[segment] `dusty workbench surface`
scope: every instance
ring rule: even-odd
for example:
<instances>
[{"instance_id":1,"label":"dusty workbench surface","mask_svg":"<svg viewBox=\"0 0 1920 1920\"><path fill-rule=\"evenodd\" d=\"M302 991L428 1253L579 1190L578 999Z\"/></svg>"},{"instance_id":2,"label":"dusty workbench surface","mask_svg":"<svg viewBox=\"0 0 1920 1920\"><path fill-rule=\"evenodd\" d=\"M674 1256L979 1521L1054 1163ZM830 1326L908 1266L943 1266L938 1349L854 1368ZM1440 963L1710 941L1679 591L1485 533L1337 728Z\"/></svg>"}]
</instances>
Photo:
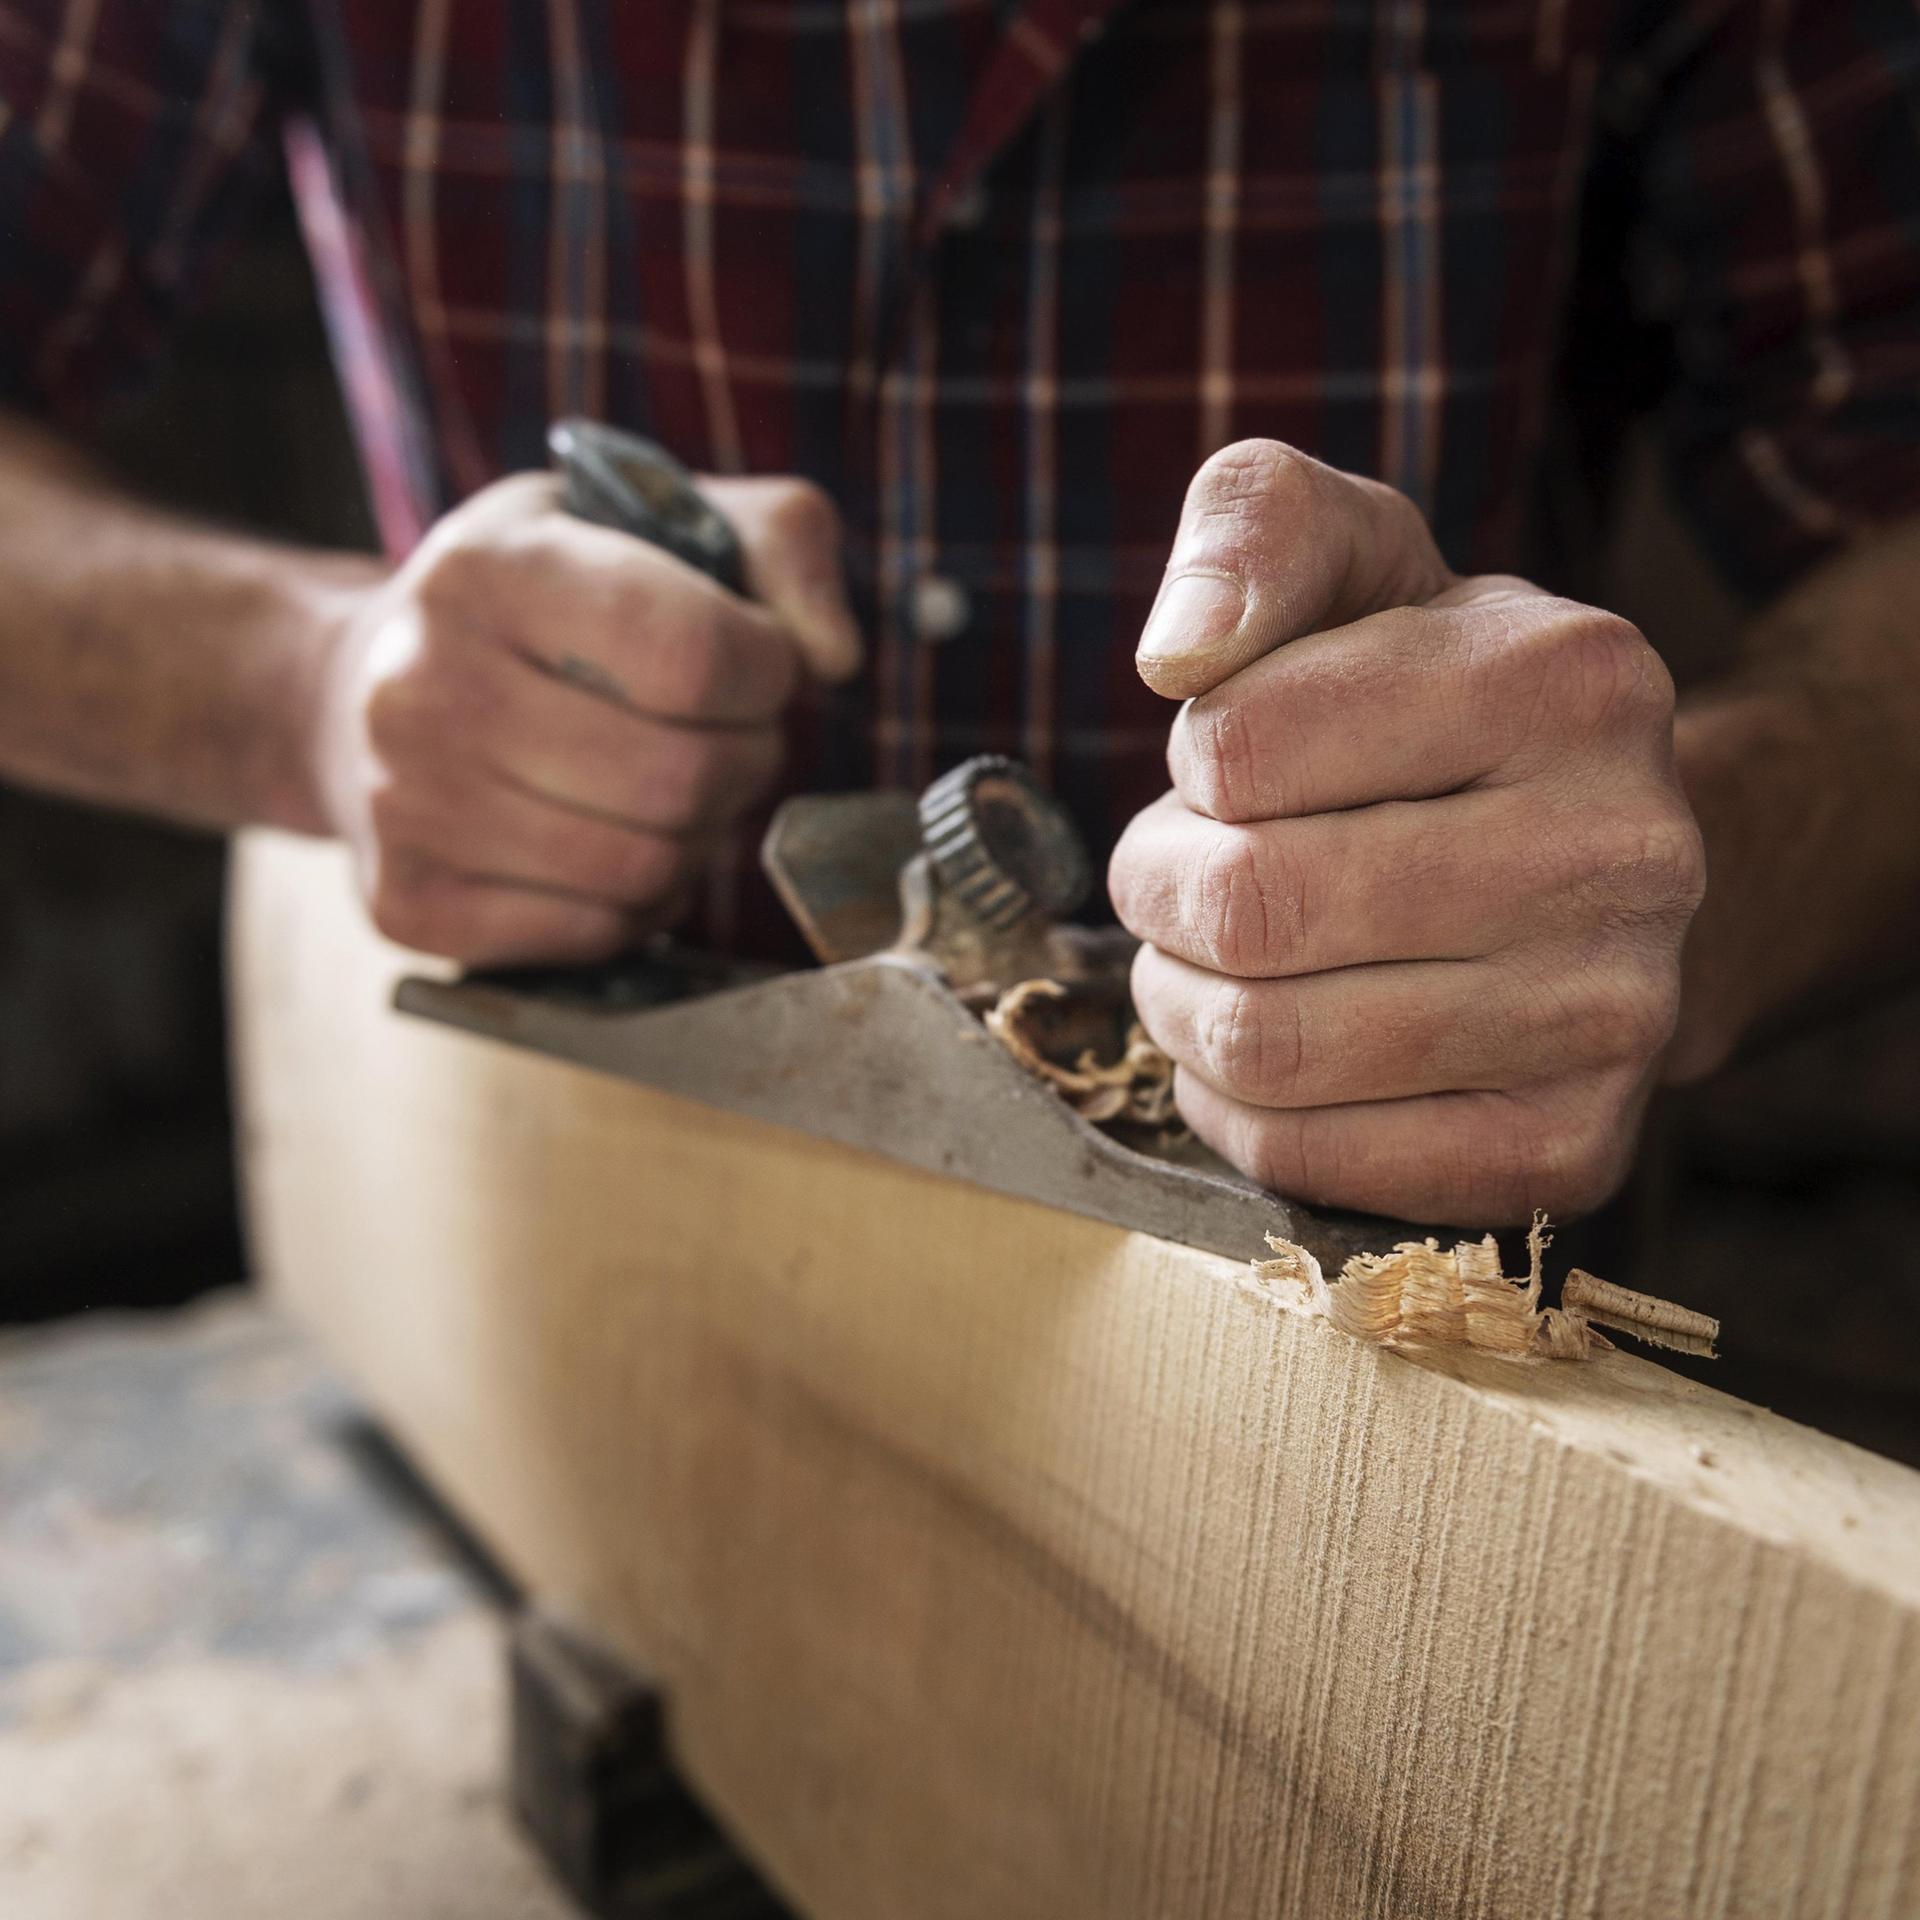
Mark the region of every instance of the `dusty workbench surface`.
<instances>
[{"instance_id":1,"label":"dusty workbench surface","mask_svg":"<svg viewBox=\"0 0 1920 1920\"><path fill-rule=\"evenodd\" d=\"M293 1920L567 1920L572 1912L513 1828L502 1797L501 1619L494 1596L305 1341L270 1311L235 1293L165 1317L92 1316L49 1330L0 1336L0 1911L10 1920L165 1920L263 1914Z\"/></svg>"}]
</instances>

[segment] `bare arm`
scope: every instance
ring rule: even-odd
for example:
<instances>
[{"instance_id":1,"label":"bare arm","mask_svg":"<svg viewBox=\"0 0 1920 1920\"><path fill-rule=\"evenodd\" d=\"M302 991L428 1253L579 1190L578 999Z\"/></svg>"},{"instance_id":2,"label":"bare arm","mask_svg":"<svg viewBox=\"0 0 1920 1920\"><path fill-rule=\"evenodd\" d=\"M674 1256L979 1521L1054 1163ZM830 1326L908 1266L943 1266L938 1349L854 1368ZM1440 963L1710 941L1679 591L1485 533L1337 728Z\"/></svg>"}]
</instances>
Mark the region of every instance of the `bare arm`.
<instances>
[{"instance_id":1,"label":"bare arm","mask_svg":"<svg viewBox=\"0 0 1920 1920\"><path fill-rule=\"evenodd\" d=\"M548 475L512 475L451 512L397 571L357 556L308 553L194 525L132 501L53 438L0 416L0 778L220 828L254 821L346 839L374 922L400 942L474 962L593 958L672 918L715 838L768 784L780 763L780 715L805 671L838 678L858 664L858 639L842 596L836 516L819 490L789 477L707 482L739 531L755 601L742 600L657 549L563 514ZM561 669L572 664L618 695L588 691Z\"/></svg>"},{"instance_id":2,"label":"bare arm","mask_svg":"<svg viewBox=\"0 0 1920 1920\"><path fill-rule=\"evenodd\" d=\"M1748 1042L1817 1015L1845 997L1920 978L1920 523L1906 523L1849 552L1800 583L1758 618L1748 637L1749 664L1740 675L1683 703L1675 725L1679 770L1708 848L1708 887L1685 947L1680 1025L1667 1059L1667 1078L1689 1082L1711 1073Z\"/></svg>"},{"instance_id":3,"label":"bare arm","mask_svg":"<svg viewBox=\"0 0 1920 1920\"><path fill-rule=\"evenodd\" d=\"M59 793L218 828L256 821L316 833L330 830L314 777L313 719L323 664L360 594L385 575L379 563L355 556L315 554L196 526L135 502L61 443L13 418L0 415L0 776Z\"/></svg>"}]
</instances>

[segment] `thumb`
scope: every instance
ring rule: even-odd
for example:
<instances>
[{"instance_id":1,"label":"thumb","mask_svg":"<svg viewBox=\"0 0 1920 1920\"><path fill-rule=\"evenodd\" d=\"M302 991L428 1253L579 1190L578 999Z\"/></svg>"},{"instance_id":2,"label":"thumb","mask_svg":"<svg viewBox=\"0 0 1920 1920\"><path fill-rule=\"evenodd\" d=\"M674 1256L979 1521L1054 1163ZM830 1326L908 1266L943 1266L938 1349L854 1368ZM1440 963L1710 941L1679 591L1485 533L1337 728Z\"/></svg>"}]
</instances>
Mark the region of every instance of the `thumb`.
<instances>
[{"instance_id":1,"label":"thumb","mask_svg":"<svg viewBox=\"0 0 1920 1920\"><path fill-rule=\"evenodd\" d=\"M787 626L811 675L826 683L847 680L859 669L864 654L860 634L846 599L841 561L841 533L838 513L824 490L798 477L702 478L701 490L727 515L739 536L745 560L748 591Z\"/></svg>"},{"instance_id":2,"label":"thumb","mask_svg":"<svg viewBox=\"0 0 1920 1920\"><path fill-rule=\"evenodd\" d=\"M1252 439L1223 449L1204 463L1190 484L1167 572L1136 653L1137 670L1153 691L1182 700L1205 692L1291 639L1393 607L1421 604L1454 582L1419 512L1405 496L1382 483L1334 469L1279 442Z\"/></svg>"}]
</instances>

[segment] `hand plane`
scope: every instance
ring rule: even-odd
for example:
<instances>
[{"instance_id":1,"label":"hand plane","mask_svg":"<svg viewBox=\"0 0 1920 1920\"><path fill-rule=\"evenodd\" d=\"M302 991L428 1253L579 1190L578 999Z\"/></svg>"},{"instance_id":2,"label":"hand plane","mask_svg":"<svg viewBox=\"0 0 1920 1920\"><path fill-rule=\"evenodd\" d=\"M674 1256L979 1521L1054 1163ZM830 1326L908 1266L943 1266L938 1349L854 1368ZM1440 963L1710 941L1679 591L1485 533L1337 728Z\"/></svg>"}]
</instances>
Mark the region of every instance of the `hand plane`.
<instances>
[{"instance_id":1,"label":"hand plane","mask_svg":"<svg viewBox=\"0 0 1920 1920\"><path fill-rule=\"evenodd\" d=\"M775 815L762 846L762 865L821 965L784 972L741 964L661 942L606 967L404 979L395 996L400 1010L1009 1194L1242 1260L1259 1256L1268 1232L1305 1246L1334 1268L1362 1245L1389 1245L1409 1229L1359 1217L1311 1214L1255 1186L1194 1141L1161 1135L1132 1142L1101 1131L1013 1057L980 1018L997 992L1035 978L1068 984L1088 1004L1124 1012L1132 941L1117 930L1075 926L1066 919L1093 888L1092 864L1072 818L1013 761L982 755L946 773L921 795L892 790L789 798ZM731 534L663 450L590 423L563 422L552 435L572 510L654 540L723 578L741 578Z\"/></svg>"}]
</instances>

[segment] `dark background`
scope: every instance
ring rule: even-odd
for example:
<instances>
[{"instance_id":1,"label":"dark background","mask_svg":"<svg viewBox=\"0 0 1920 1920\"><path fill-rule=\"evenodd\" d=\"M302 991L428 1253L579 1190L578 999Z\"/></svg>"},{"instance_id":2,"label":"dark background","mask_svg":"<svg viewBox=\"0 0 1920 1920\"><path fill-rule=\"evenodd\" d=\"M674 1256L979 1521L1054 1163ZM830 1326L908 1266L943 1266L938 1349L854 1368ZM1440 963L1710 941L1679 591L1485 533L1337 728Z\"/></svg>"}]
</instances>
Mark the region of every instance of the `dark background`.
<instances>
[{"instance_id":1,"label":"dark background","mask_svg":"<svg viewBox=\"0 0 1920 1920\"><path fill-rule=\"evenodd\" d=\"M241 1275L221 1004L222 846L216 841L0 788L0 1320L27 1320L111 1305L163 1306ZM1578 1263L1722 1316L1726 1359L1683 1369L1800 1418L1920 1464L1920 996L1861 1012L1654 1112L1641 1177L1599 1221L1561 1233L1549 1271ZM188 329L164 378L112 418L97 445L138 488L168 503L289 538L371 547L369 523L289 209L282 204L224 278L214 306ZM1685 682L1714 670L1738 619L1663 510L1650 458L1628 447L1620 507L1605 530L1585 529L1537 571L1638 618Z\"/></svg>"}]
</instances>

